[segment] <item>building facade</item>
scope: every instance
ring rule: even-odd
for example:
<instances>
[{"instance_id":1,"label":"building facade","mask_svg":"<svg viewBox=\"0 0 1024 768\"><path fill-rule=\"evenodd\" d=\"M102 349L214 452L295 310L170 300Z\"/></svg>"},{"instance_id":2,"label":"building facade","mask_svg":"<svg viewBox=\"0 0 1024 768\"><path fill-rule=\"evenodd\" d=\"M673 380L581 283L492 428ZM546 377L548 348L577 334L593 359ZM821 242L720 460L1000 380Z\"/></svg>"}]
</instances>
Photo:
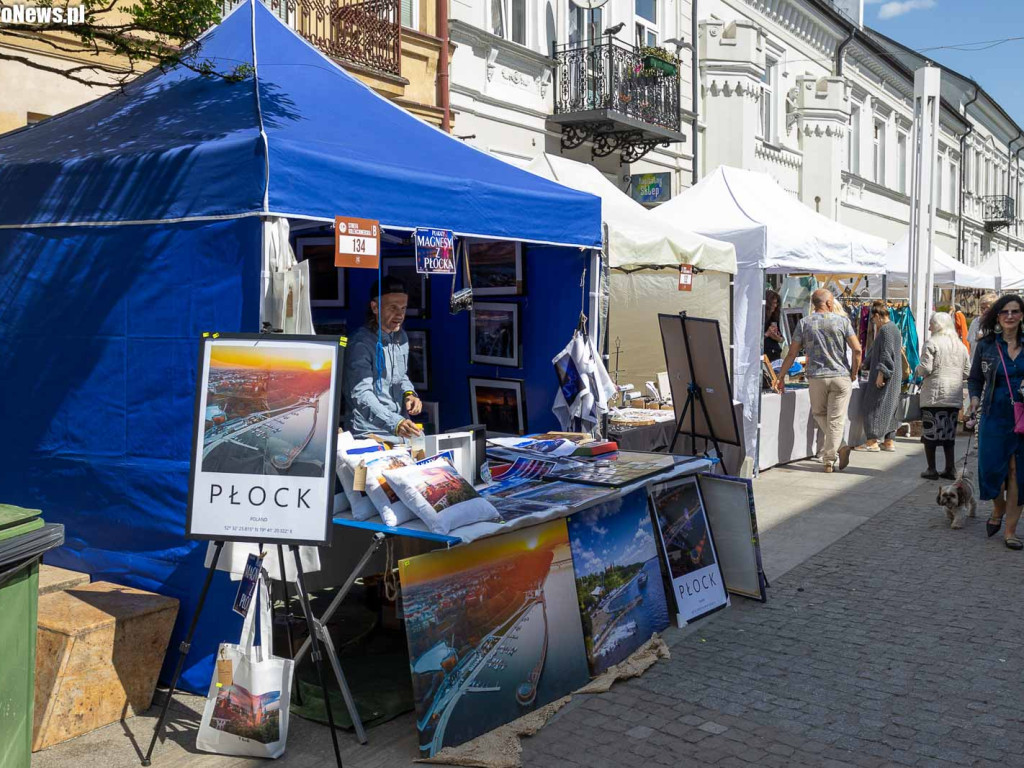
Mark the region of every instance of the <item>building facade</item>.
<instances>
[{"instance_id":1,"label":"building facade","mask_svg":"<svg viewBox=\"0 0 1024 768\"><path fill-rule=\"evenodd\" d=\"M266 0L262 0L279 18L369 86L425 121L446 129L450 128L446 74L451 48L444 43L447 0ZM18 38L0 33L0 53L37 62L40 67L0 58L0 133L29 125L109 93L109 88L84 85L47 69L65 70L96 62L93 51L69 39ZM100 62L118 71L128 71L126 63L111 55L100 54ZM223 13L229 12L246 0L222 0ZM89 72L89 79L100 79L105 76Z\"/></svg>"}]
</instances>

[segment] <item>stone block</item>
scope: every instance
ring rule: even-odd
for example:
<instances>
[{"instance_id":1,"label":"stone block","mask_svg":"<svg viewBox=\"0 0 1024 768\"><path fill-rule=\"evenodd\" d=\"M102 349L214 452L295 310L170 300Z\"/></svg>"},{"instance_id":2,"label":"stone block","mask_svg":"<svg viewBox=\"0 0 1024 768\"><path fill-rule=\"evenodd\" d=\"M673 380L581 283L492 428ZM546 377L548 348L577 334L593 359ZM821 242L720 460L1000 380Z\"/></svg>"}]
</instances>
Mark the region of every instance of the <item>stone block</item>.
<instances>
[{"instance_id":1,"label":"stone block","mask_svg":"<svg viewBox=\"0 0 1024 768\"><path fill-rule=\"evenodd\" d=\"M178 600L105 582L98 582L45 595L39 598L36 667L33 751L37 751L142 712L149 708L178 608Z\"/></svg>"},{"instance_id":2,"label":"stone block","mask_svg":"<svg viewBox=\"0 0 1024 768\"><path fill-rule=\"evenodd\" d=\"M90 575L70 570L44 564L40 564L39 569L39 588L38 592L40 596L90 584Z\"/></svg>"}]
</instances>

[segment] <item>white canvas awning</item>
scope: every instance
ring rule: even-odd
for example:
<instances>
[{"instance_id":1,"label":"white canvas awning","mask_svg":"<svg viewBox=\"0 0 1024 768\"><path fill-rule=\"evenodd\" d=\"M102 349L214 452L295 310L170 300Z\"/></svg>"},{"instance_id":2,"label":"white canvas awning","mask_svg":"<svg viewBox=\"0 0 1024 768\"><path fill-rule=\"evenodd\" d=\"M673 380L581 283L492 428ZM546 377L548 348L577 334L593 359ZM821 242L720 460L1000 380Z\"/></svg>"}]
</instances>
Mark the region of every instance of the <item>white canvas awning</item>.
<instances>
[{"instance_id":1,"label":"white canvas awning","mask_svg":"<svg viewBox=\"0 0 1024 768\"><path fill-rule=\"evenodd\" d=\"M735 274L737 270L736 250L731 243L719 241L654 216L654 212L643 207L619 189L594 166L547 154L541 154L526 167L532 172L571 188L598 196L602 202L602 219L608 230L609 265L613 268L627 269L688 264L703 269Z\"/></svg>"},{"instance_id":2,"label":"white canvas awning","mask_svg":"<svg viewBox=\"0 0 1024 768\"><path fill-rule=\"evenodd\" d=\"M936 287L953 287L987 289L995 288L995 277L991 274L987 274L958 261L937 247L933 245L933 282ZM909 250L909 234L891 247L887 253L887 275L891 284L899 286L906 285L908 280Z\"/></svg>"},{"instance_id":3,"label":"white canvas awning","mask_svg":"<svg viewBox=\"0 0 1024 768\"><path fill-rule=\"evenodd\" d=\"M1014 291L1024 289L1024 252L1012 251L997 251L988 257L983 263L978 266L978 271L995 277L995 289L1002 291Z\"/></svg>"}]
</instances>

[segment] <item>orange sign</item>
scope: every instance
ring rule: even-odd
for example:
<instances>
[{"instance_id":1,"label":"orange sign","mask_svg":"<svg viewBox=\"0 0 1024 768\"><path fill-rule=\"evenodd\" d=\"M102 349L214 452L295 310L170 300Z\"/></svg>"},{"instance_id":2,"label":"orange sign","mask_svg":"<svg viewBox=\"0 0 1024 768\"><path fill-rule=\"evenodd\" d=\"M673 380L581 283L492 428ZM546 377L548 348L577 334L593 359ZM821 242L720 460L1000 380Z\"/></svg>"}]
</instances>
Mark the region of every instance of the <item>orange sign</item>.
<instances>
[{"instance_id":1,"label":"orange sign","mask_svg":"<svg viewBox=\"0 0 1024 768\"><path fill-rule=\"evenodd\" d=\"M374 220L337 216L335 220L335 267L343 267L377 269L379 264L380 252L380 230L379 221Z\"/></svg>"},{"instance_id":2,"label":"orange sign","mask_svg":"<svg viewBox=\"0 0 1024 768\"><path fill-rule=\"evenodd\" d=\"M678 290L683 291L692 291L693 267L690 265L680 265Z\"/></svg>"}]
</instances>

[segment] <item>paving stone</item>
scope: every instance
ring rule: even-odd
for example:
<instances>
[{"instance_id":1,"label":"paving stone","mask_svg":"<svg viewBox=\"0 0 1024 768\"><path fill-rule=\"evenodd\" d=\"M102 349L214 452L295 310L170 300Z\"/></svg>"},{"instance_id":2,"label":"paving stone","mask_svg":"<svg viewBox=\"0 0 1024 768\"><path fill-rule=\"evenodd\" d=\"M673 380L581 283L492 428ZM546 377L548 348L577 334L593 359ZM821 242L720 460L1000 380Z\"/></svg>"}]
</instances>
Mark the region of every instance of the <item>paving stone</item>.
<instances>
[{"instance_id":1,"label":"paving stone","mask_svg":"<svg viewBox=\"0 0 1024 768\"><path fill-rule=\"evenodd\" d=\"M625 735L634 739L645 739L655 732L653 728L642 725L634 727L627 731Z\"/></svg>"}]
</instances>

